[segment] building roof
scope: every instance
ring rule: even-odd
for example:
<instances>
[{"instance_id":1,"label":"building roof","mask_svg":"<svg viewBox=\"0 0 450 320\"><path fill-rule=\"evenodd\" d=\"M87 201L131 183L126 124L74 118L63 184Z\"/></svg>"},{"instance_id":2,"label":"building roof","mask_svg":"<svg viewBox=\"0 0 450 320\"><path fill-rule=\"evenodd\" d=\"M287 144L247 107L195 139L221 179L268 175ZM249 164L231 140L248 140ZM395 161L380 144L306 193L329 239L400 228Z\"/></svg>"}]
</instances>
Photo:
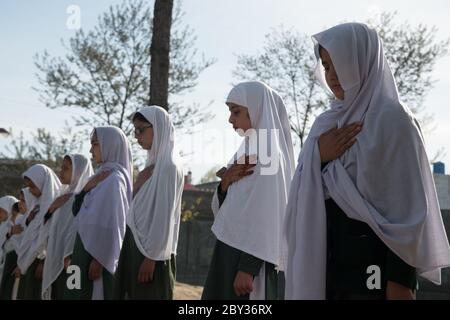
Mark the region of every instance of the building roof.
<instances>
[{"instance_id":1,"label":"building roof","mask_svg":"<svg viewBox=\"0 0 450 320\"><path fill-rule=\"evenodd\" d=\"M184 186L183 190L185 190L198 191L199 189L195 186L189 183L185 183Z\"/></svg>"}]
</instances>

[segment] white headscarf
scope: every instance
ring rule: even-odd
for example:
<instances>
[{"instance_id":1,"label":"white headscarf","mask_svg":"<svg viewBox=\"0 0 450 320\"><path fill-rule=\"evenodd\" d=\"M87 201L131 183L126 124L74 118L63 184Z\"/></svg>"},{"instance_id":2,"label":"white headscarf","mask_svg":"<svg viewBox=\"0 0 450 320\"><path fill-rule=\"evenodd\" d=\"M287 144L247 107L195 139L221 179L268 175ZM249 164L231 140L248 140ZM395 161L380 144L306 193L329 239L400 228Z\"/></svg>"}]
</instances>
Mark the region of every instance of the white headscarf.
<instances>
[{"instance_id":1,"label":"white headscarf","mask_svg":"<svg viewBox=\"0 0 450 320\"><path fill-rule=\"evenodd\" d=\"M362 24L351 23L339 25L314 36L318 55L318 43L329 52L345 95L344 101L337 100L332 103L331 108L317 118L301 152L298 165L291 188L286 219L286 234L289 248L286 276L286 299L324 299L326 290L326 218L325 199L328 194L346 214L350 218L367 223L386 245L409 265L416 267L419 274L435 283L440 283L440 268L450 265L450 250L443 224L432 175L419 126L411 112L400 103L394 78L384 55L381 41L375 31ZM334 126L342 127L357 121L364 121L362 132L357 135L355 144L338 159L330 162L321 172L321 161L317 142L320 135Z\"/></svg>"},{"instance_id":2,"label":"white headscarf","mask_svg":"<svg viewBox=\"0 0 450 320\"><path fill-rule=\"evenodd\" d=\"M100 183L86 195L80 210L76 218L77 229L85 249L112 274L115 273L126 228L126 218L132 198L132 155L128 140L121 129L111 126L94 128L100 145L102 157L102 162L99 172L106 171L112 171L111 175Z\"/></svg>"},{"instance_id":3,"label":"white headscarf","mask_svg":"<svg viewBox=\"0 0 450 320\"><path fill-rule=\"evenodd\" d=\"M19 250L18 255L18 264L22 274L25 274L28 268L39 255L44 254L49 230L48 226L43 224L45 214L46 214L51 204L63 189L59 179L52 169L42 164L35 164L23 173L23 177L27 177L38 187L41 192L41 195L36 202L39 207L39 211L30 223L25 230Z\"/></svg>"},{"instance_id":4,"label":"white headscarf","mask_svg":"<svg viewBox=\"0 0 450 320\"><path fill-rule=\"evenodd\" d=\"M4 209L7 213L7 219L0 224L0 264L3 265L6 254L12 250L12 248L10 245L11 241L7 239L7 234L11 228L14 224L12 220L11 221L12 215L12 208L14 204L19 201L15 197L11 196L5 196L0 198L0 208ZM1 277L1 271L0 274Z\"/></svg>"},{"instance_id":5,"label":"white headscarf","mask_svg":"<svg viewBox=\"0 0 450 320\"><path fill-rule=\"evenodd\" d=\"M16 252L17 253L19 252L20 246L23 236L25 232L26 224L26 220L29 214L32 210L34 207L37 200L31 193L28 188L25 188L20 191L23 195L27 208L26 212L24 214L20 214L17 216L14 224L16 225L20 225L23 229L23 230L20 234L16 234L11 236L10 240L12 247Z\"/></svg>"},{"instance_id":6,"label":"white headscarf","mask_svg":"<svg viewBox=\"0 0 450 320\"><path fill-rule=\"evenodd\" d=\"M230 185L225 199L219 209L217 190L213 198L212 208L216 218L211 230L219 240L234 248L238 249L277 266L277 270L283 270L284 264L282 257L281 238L282 224L287 203L289 186L294 172L294 159L290 128L285 106L279 95L264 83L255 81L240 83L232 89L227 98L226 102L243 106L248 108L251 123L256 133L247 136L239 149L228 165L245 154L258 156L258 164L253 168L254 173ZM272 161L268 162L268 156L272 157ZM245 151L247 143L250 150Z\"/></svg>"},{"instance_id":7,"label":"white headscarf","mask_svg":"<svg viewBox=\"0 0 450 320\"><path fill-rule=\"evenodd\" d=\"M76 236L76 232L72 210L75 195L79 193L86 184L93 173L92 165L89 159L83 155L79 154L68 155L72 164L72 179L68 188L64 193L71 193L72 195L66 203L54 212L51 219L46 223L50 223L50 227L47 248L47 254L44 266L42 286L42 295L43 299L51 299L51 285L58 277L64 267L64 259L72 253Z\"/></svg>"},{"instance_id":8,"label":"white headscarf","mask_svg":"<svg viewBox=\"0 0 450 320\"><path fill-rule=\"evenodd\" d=\"M12 217L12 209L13 205L19 201L18 199L13 196L7 195L9 196L4 196L0 198L0 208L1 208L7 212L7 219L3 222L5 222Z\"/></svg>"},{"instance_id":9,"label":"white headscarf","mask_svg":"<svg viewBox=\"0 0 450 320\"><path fill-rule=\"evenodd\" d=\"M154 165L152 176L144 183L134 198L127 221L139 250L144 256L153 260L169 260L172 254L176 254L181 210L181 202L183 187L183 172L180 166L176 161L174 155L174 128L169 115L164 109L158 106L148 106L140 109L138 113L142 115L152 124L154 133L152 147L148 152L147 161L147 166Z\"/></svg>"}]
</instances>

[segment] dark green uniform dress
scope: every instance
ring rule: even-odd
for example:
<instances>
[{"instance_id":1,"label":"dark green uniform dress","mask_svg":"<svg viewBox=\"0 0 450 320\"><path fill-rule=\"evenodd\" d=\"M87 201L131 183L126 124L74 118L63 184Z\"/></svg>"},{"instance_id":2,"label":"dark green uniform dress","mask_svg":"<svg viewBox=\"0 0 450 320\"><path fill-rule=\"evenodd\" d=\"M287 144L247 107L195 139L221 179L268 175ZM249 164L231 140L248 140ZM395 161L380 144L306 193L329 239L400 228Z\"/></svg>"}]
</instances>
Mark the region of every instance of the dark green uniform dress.
<instances>
[{"instance_id":1,"label":"dark green uniform dress","mask_svg":"<svg viewBox=\"0 0 450 320\"><path fill-rule=\"evenodd\" d=\"M351 300L361 299L365 300L374 299L380 300L385 299L387 281L396 282L415 291L417 286L416 269L406 263L387 247L366 223L349 218L336 203L332 198L325 201L327 218L327 264L326 297L330 300L338 300L342 299ZM373 265L378 266L380 271L380 289L370 289L367 283L368 278L373 275L374 271L367 271L368 267Z\"/></svg>"},{"instance_id":2,"label":"dark green uniform dress","mask_svg":"<svg viewBox=\"0 0 450 320\"><path fill-rule=\"evenodd\" d=\"M6 254L4 266L3 273L0 286L0 300L11 300L12 292L15 280L15 278L12 274L17 265L17 253L13 250Z\"/></svg>"},{"instance_id":3,"label":"dark green uniform dress","mask_svg":"<svg viewBox=\"0 0 450 320\"><path fill-rule=\"evenodd\" d=\"M67 283L68 275L65 269L63 269L51 286L51 299L54 300L62 300L66 297L64 297L64 292L66 288ZM44 218L44 223L52 223L48 221L52 220L53 214L49 212L47 212Z\"/></svg>"},{"instance_id":4,"label":"dark green uniform dress","mask_svg":"<svg viewBox=\"0 0 450 320\"><path fill-rule=\"evenodd\" d=\"M44 263L44 261L36 258L30 266L25 274L20 276L19 286L17 296L17 300L41 300L42 280L37 279L35 275L36 269L40 263ZM28 217L26 220L26 227L30 224L32 220ZM39 212L39 207L37 206L31 211Z\"/></svg>"},{"instance_id":5,"label":"dark green uniform dress","mask_svg":"<svg viewBox=\"0 0 450 320\"><path fill-rule=\"evenodd\" d=\"M64 292L65 292L67 284L66 285L67 281L68 275L64 269L62 271L56 280L52 283L51 288L51 299L54 300L64 300L65 298Z\"/></svg>"},{"instance_id":6,"label":"dark green uniform dress","mask_svg":"<svg viewBox=\"0 0 450 320\"><path fill-rule=\"evenodd\" d=\"M75 265L80 268L81 282L81 289L70 289L65 285L63 295L64 299L79 300L91 300L93 291L93 282L88 278L90 263L92 262L93 258L85 249L78 233L77 234L71 259L71 265ZM113 275L103 268L102 276L103 284L103 289L104 299L107 300L112 298L113 290ZM83 191L80 194L76 195L73 205L73 213L75 217L78 213L84 200L84 197L87 193Z\"/></svg>"},{"instance_id":7,"label":"dark green uniform dress","mask_svg":"<svg viewBox=\"0 0 450 320\"><path fill-rule=\"evenodd\" d=\"M20 279L17 297L17 299L22 300L41 300L42 280L38 280L35 275L36 270L39 264L44 262L36 258L27 270L26 274L21 276Z\"/></svg>"},{"instance_id":8,"label":"dark green uniform dress","mask_svg":"<svg viewBox=\"0 0 450 320\"><path fill-rule=\"evenodd\" d=\"M145 258L136 245L131 229L127 226L124 242L121 251L118 268L115 275L114 286L114 299L155 300L169 300L173 299L173 292L176 272L175 257L173 254L171 260L161 261L156 261L153 276L153 280L143 284L138 282L138 275L141 264Z\"/></svg>"},{"instance_id":9,"label":"dark green uniform dress","mask_svg":"<svg viewBox=\"0 0 450 320\"><path fill-rule=\"evenodd\" d=\"M64 290L66 289L67 281L68 276L66 270L63 269L59 275L56 279L52 284L51 299L54 300L64 300ZM53 217L53 213L47 212L44 217L44 224L49 222L52 218Z\"/></svg>"},{"instance_id":10,"label":"dark green uniform dress","mask_svg":"<svg viewBox=\"0 0 450 320\"><path fill-rule=\"evenodd\" d=\"M202 300L229 300L231 299L248 300L250 295L236 296L233 285L236 275L239 270L253 275L254 277L258 275L263 264L265 264L265 295L266 299L271 300L277 299L277 273L273 264L264 261L242 251L232 247L216 239L214 251L207 278L202 295ZM218 193L219 207L226 198L226 192L222 193L219 184Z\"/></svg>"}]
</instances>

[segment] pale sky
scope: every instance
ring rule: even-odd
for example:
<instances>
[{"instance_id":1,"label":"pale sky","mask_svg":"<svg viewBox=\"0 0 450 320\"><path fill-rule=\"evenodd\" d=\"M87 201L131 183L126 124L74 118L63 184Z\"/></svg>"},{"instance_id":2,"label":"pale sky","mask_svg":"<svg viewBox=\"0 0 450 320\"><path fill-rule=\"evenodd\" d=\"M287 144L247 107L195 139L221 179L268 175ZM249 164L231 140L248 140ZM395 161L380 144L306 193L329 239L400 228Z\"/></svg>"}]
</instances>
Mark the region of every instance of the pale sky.
<instances>
[{"instance_id":1,"label":"pale sky","mask_svg":"<svg viewBox=\"0 0 450 320\"><path fill-rule=\"evenodd\" d=\"M262 48L265 34L273 28L281 25L311 35L343 21L365 21L375 13L382 11L398 11L398 23L407 20L413 25L421 23L438 26L437 39L450 38L450 23L448 17L450 4L444 0L412 1L401 0L393 1L382 0L364 1L349 0L331 1L273 0L184 0L181 5L186 14L184 21L194 29L197 36L197 48L208 57L215 57L218 61L203 73L195 90L178 98L188 103L197 102L204 106L214 99L211 109L216 117L206 124L196 137L182 137L183 149L197 157L184 159L186 171L192 170L195 183L211 167L225 164L232 154L239 139L228 123L228 109L223 102L234 80L231 73L236 65L236 54L254 54ZM0 0L0 38L2 46L0 52L0 127L14 128L15 134L22 130L26 136L41 126L55 133L64 128L64 121L84 113L75 109L48 109L39 102L37 93L30 88L37 85L36 69L33 63L33 54L47 49L51 55L64 55L61 39L68 40L75 32L65 27L69 15L66 11L69 5L78 5L81 11L81 27L87 31L96 24L97 16L112 4L119 4L122 0L99 0L95 1L81 0L45 0L35 1L13 0ZM433 76L438 81L426 100L427 111L435 115L436 131L426 136L427 149L431 157L442 146L447 153L441 160L450 167L450 56L446 56L437 62ZM8 139L0 139L0 151L4 151ZM88 154L88 140L83 152Z\"/></svg>"}]
</instances>

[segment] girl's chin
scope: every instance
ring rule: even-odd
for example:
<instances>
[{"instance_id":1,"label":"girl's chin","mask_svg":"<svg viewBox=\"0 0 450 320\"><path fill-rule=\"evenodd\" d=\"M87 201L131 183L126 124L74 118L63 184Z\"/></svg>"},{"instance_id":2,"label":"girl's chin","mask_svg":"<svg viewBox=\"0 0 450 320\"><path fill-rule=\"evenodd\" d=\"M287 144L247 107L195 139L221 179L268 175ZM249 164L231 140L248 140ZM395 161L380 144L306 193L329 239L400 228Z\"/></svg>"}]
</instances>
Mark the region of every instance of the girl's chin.
<instances>
[{"instance_id":1,"label":"girl's chin","mask_svg":"<svg viewBox=\"0 0 450 320\"><path fill-rule=\"evenodd\" d=\"M341 91L333 91L333 93L336 99L340 100L344 100L344 93Z\"/></svg>"},{"instance_id":2,"label":"girl's chin","mask_svg":"<svg viewBox=\"0 0 450 320\"><path fill-rule=\"evenodd\" d=\"M255 132L256 131L251 128L250 128L246 130L244 130L239 128L234 130L238 133L239 136L244 137L252 136Z\"/></svg>"},{"instance_id":3,"label":"girl's chin","mask_svg":"<svg viewBox=\"0 0 450 320\"><path fill-rule=\"evenodd\" d=\"M235 129L235 132L241 137L242 137L246 136L245 131L241 129Z\"/></svg>"}]
</instances>

